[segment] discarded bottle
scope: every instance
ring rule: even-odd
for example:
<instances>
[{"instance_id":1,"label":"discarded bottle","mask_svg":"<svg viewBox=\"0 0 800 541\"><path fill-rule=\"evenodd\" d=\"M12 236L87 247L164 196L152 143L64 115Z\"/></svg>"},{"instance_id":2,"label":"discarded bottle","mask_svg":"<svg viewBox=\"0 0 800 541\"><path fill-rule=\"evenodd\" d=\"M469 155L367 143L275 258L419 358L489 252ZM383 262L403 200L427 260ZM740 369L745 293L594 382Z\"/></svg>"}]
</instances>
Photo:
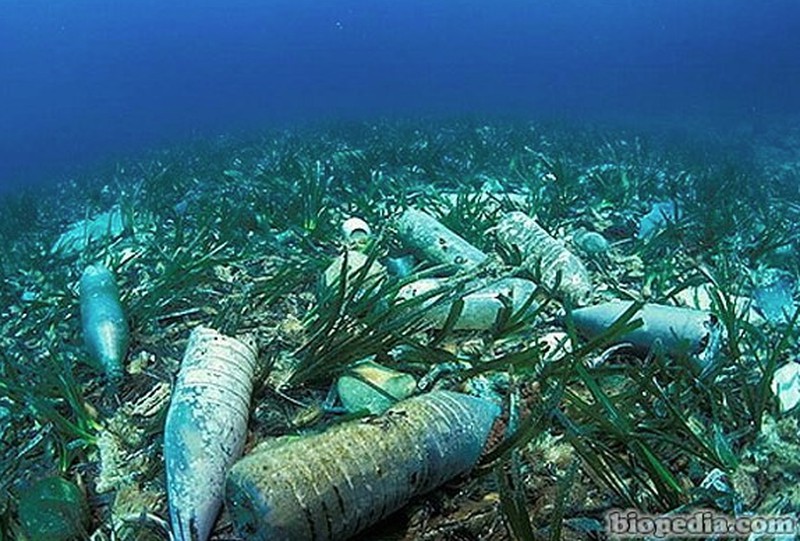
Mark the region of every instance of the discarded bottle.
<instances>
[{"instance_id":1,"label":"discarded bottle","mask_svg":"<svg viewBox=\"0 0 800 541\"><path fill-rule=\"evenodd\" d=\"M100 214L90 219L78 221L70 226L57 240L51 249L51 254L67 257L73 256L85 250L87 246L93 243L103 241L109 241L119 237L130 227L130 223L120 206L115 205L108 211Z\"/></svg>"},{"instance_id":2,"label":"discarded bottle","mask_svg":"<svg viewBox=\"0 0 800 541\"><path fill-rule=\"evenodd\" d=\"M285 437L263 444L234 465L230 472L226 489L227 508L239 537L250 540L341 540L352 536L402 507L413 497L428 492L450 479L471 469L479 458L500 408L486 400L454 392L438 391L401 401L381 416L342 424L321 434L305 437Z\"/></svg>"},{"instance_id":3,"label":"discarded bottle","mask_svg":"<svg viewBox=\"0 0 800 541\"><path fill-rule=\"evenodd\" d=\"M461 297L463 304L458 317L452 326L452 330L489 330L495 324L502 310L509 308L515 313L522 309L536 289L536 284L528 280L517 278L504 278ZM447 279L425 278L410 283L402 287L398 293L399 298L408 299L446 287ZM448 318L453 302L441 302L437 305L438 296L425 302L425 305L434 305L425 313L425 319L433 329L442 329ZM529 305L531 313L538 306L533 303Z\"/></svg>"},{"instance_id":4,"label":"discarded bottle","mask_svg":"<svg viewBox=\"0 0 800 541\"><path fill-rule=\"evenodd\" d=\"M771 389L773 393L778 399L781 413L785 413L790 411L797 407L800 402L800 364L796 362L789 362L774 371L771 383Z\"/></svg>"},{"instance_id":5,"label":"discarded bottle","mask_svg":"<svg viewBox=\"0 0 800 541\"><path fill-rule=\"evenodd\" d=\"M654 236L666 226L669 220L676 221L682 217L682 211L678 205L673 201L654 202L649 212L641 218L638 229L637 238L643 240L647 240Z\"/></svg>"},{"instance_id":6,"label":"discarded bottle","mask_svg":"<svg viewBox=\"0 0 800 541\"><path fill-rule=\"evenodd\" d=\"M397 227L398 235L403 244L414 250L433 263L445 265L453 265L462 270L467 270L477 267L489 257L480 250L446 227L430 215L418 210L408 209L397 219Z\"/></svg>"},{"instance_id":7,"label":"discarded bottle","mask_svg":"<svg viewBox=\"0 0 800 541\"><path fill-rule=\"evenodd\" d=\"M249 341L226 336L210 328L198 327L191 333L171 399L164 430L164 452L170 520L174 540L204 541L209 537L223 500L225 477L229 468L242 452L245 440L257 353L254 344Z\"/></svg>"},{"instance_id":8,"label":"discarded bottle","mask_svg":"<svg viewBox=\"0 0 800 541\"><path fill-rule=\"evenodd\" d=\"M352 281L369 261L369 257L361 252L354 250L348 250L347 252L340 255L328 266L322 277L323 284L325 288L337 287L340 282L344 274L346 279ZM386 272L382 264L377 261L373 261L367 272L367 279L376 279ZM347 271L345 275L345 266Z\"/></svg>"},{"instance_id":9,"label":"discarded bottle","mask_svg":"<svg viewBox=\"0 0 800 541\"><path fill-rule=\"evenodd\" d=\"M351 249L363 249L368 243L371 236L371 228L363 219L356 217L351 217L343 222L341 228L342 238L346 246Z\"/></svg>"},{"instance_id":10,"label":"discarded bottle","mask_svg":"<svg viewBox=\"0 0 800 541\"><path fill-rule=\"evenodd\" d=\"M366 361L354 366L345 374L339 377L337 384L337 392L345 410L351 413L366 411L374 415L382 414L398 401L410 397L417 388L417 381L412 375L400 372L371 361Z\"/></svg>"},{"instance_id":11,"label":"discarded bottle","mask_svg":"<svg viewBox=\"0 0 800 541\"><path fill-rule=\"evenodd\" d=\"M789 272L772 268L763 268L754 273L754 285L753 294L757 308L772 325L788 323L794 314L796 307L794 300L795 281Z\"/></svg>"},{"instance_id":12,"label":"discarded bottle","mask_svg":"<svg viewBox=\"0 0 800 541\"><path fill-rule=\"evenodd\" d=\"M709 283L705 283L697 286L692 286L686 287L671 295L671 299L675 301L680 305L700 310L710 311L714 306L715 285ZM736 314L740 314L742 318L752 324L763 324L765 320L759 313L755 306L754 301L746 297L734 295L729 295L730 302L732 301Z\"/></svg>"},{"instance_id":13,"label":"discarded bottle","mask_svg":"<svg viewBox=\"0 0 800 541\"><path fill-rule=\"evenodd\" d=\"M638 353L646 354L658 341L666 354L671 356L690 355L696 358L700 367L704 368L710 365L718 353L721 343L722 327L716 316L710 312L693 309L647 303L634 315L633 319L641 318L642 325L618 338L616 342L629 342ZM634 304L629 301L613 301L597 305L573 310L572 315L577 331L590 339L602 334Z\"/></svg>"},{"instance_id":14,"label":"discarded bottle","mask_svg":"<svg viewBox=\"0 0 800 541\"><path fill-rule=\"evenodd\" d=\"M579 306L587 304L591 298L592 288L590 276L582 261L568 250L564 243L554 238L537 224L536 221L521 212L512 212L505 215L498 224L496 229L498 238L501 243L518 249L523 258L522 266L535 276L540 277L543 284L554 290L563 298Z\"/></svg>"},{"instance_id":15,"label":"discarded bottle","mask_svg":"<svg viewBox=\"0 0 800 541\"><path fill-rule=\"evenodd\" d=\"M102 369L111 383L116 385L122 378L124 370L123 365L129 342L129 328L120 299L118 287L111 271L101 264L87 266L80 280L80 308L84 341L91 357Z\"/></svg>"}]
</instances>

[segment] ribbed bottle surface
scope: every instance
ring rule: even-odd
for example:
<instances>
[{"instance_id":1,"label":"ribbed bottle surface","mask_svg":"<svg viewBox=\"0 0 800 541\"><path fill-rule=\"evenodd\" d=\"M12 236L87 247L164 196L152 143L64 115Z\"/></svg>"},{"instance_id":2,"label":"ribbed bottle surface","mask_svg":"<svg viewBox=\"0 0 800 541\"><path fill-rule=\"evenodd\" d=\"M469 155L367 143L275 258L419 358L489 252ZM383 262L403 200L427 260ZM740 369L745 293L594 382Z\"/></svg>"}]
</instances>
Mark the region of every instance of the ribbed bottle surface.
<instances>
[{"instance_id":1,"label":"ribbed bottle surface","mask_svg":"<svg viewBox=\"0 0 800 541\"><path fill-rule=\"evenodd\" d=\"M555 290L558 294L576 305L584 305L589 302L592 292L591 280L588 271L580 259L568 250L564 243L554 238L529 217L522 212L510 212L500 221L496 229L499 241L504 245L517 247L523 257L522 266L534 275L540 278L545 286Z\"/></svg>"},{"instance_id":2,"label":"ribbed bottle surface","mask_svg":"<svg viewBox=\"0 0 800 541\"><path fill-rule=\"evenodd\" d=\"M479 457L499 409L496 405L481 399L457 393L440 391L402 401L380 416L341 425L318 435L300 438L283 437L261 446L238 462L230 472L227 489L228 508L239 536L253 540L335 540L348 538L403 506L412 497L429 491L446 481L472 468Z\"/></svg>"},{"instance_id":3,"label":"ribbed bottle surface","mask_svg":"<svg viewBox=\"0 0 800 541\"><path fill-rule=\"evenodd\" d=\"M206 540L210 534L223 500L225 479L228 469L241 454L245 441L249 409L256 363L256 348L251 343L223 335L212 329L198 327L191 334L172 396L165 426L164 439L164 452L171 523L174 537L178 540Z\"/></svg>"}]
</instances>

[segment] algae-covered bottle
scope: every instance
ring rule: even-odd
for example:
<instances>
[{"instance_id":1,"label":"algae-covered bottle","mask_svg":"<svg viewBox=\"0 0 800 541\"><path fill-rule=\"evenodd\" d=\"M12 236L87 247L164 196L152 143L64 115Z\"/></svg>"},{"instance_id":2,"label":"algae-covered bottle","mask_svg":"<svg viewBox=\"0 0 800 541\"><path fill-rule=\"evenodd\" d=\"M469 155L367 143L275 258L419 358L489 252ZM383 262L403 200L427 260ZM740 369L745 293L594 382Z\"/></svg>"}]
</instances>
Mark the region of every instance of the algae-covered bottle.
<instances>
[{"instance_id":1,"label":"algae-covered bottle","mask_svg":"<svg viewBox=\"0 0 800 541\"><path fill-rule=\"evenodd\" d=\"M87 266L80 280L80 307L83 333L86 346L92 358L103 370L110 381L116 385L121 380L124 371L123 366L129 342L129 332L128 323L120 299L119 291L113 275L110 270L101 264Z\"/></svg>"},{"instance_id":2,"label":"algae-covered bottle","mask_svg":"<svg viewBox=\"0 0 800 541\"><path fill-rule=\"evenodd\" d=\"M245 441L257 354L256 346L249 337L243 340L225 335L207 327L197 327L191 334L172 395L164 429L164 455L170 520L174 541L205 541L209 537L222 504L225 477L228 469L241 454Z\"/></svg>"},{"instance_id":3,"label":"algae-covered bottle","mask_svg":"<svg viewBox=\"0 0 800 541\"><path fill-rule=\"evenodd\" d=\"M564 243L553 237L534 220L521 212L512 212L505 215L498 224L496 230L499 241L504 245L516 247L523 257L522 266L534 275L540 278L543 284L555 290L560 296L576 305L586 305L591 297L592 289L590 276L582 261L575 255L569 251Z\"/></svg>"},{"instance_id":4,"label":"algae-covered bottle","mask_svg":"<svg viewBox=\"0 0 800 541\"><path fill-rule=\"evenodd\" d=\"M617 338L618 342L628 343L637 353L646 354L658 343L665 353L672 356L689 355L694 359L699 368L705 369L714 363L721 345L723 334L723 328L718 318L712 312L681 307L648 303L641 306L634 316L642 320L642 325L625 333ZM577 331L590 339L600 336L604 333L633 306L633 301L612 301L574 310L571 314Z\"/></svg>"},{"instance_id":5,"label":"algae-covered bottle","mask_svg":"<svg viewBox=\"0 0 800 541\"><path fill-rule=\"evenodd\" d=\"M529 298L536 292L536 284L526 279L511 277L489 282L460 297L461 307L458 316L451 326L451 330L489 330L495 325L503 312L509 308L513 314L518 314L521 309L528 306L527 313L533 313L538 306ZM407 299L430 294L438 290L443 294L447 289L447 279L437 278L424 278L407 284L398 291L398 298ZM440 295L426 301L422 306L426 307L425 320L433 329L442 329L447 322L455 300L442 302ZM483 282L472 282L471 286L476 286Z\"/></svg>"},{"instance_id":6,"label":"algae-covered bottle","mask_svg":"<svg viewBox=\"0 0 800 541\"><path fill-rule=\"evenodd\" d=\"M402 507L414 496L426 493L450 479L471 469L480 457L500 408L487 400L449 391L435 392L401 401L380 416L345 423L320 434L303 437L283 437L263 444L232 467L226 489L227 508L235 528L241 537L250 540L334 540L347 539Z\"/></svg>"},{"instance_id":7,"label":"algae-covered bottle","mask_svg":"<svg viewBox=\"0 0 800 541\"><path fill-rule=\"evenodd\" d=\"M433 217L421 211L408 208L397 220L397 227L398 235L403 244L415 251L431 262L444 265L452 265L461 270L467 270L477 267L486 261L489 256L446 227Z\"/></svg>"}]
</instances>

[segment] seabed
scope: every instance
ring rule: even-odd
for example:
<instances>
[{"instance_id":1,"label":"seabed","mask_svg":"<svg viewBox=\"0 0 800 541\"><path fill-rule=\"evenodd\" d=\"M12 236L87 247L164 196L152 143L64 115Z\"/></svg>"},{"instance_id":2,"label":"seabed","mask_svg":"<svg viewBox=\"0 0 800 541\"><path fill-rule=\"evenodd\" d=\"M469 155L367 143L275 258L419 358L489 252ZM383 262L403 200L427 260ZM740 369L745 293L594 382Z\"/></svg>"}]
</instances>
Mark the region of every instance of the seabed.
<instances>
[{"instance_id":1,"label":"seabed","mask_svg":"<svg viewBox=\"0 0 800 541\"><path fill-rule=\"evenodd\" d=\"M274 436L313 434L361 414L344 410L330 389L359 362L369 360L417 380L416 393L438 388L481 395L503 406L503 418L476 469L413 501L357 538L410 540L598 539L608 510L634 508L653 515L705 508L732 516L797 513L800 508L800 437L796 410L800 380L789 378L777 385L776 372L791 370L799 352L795 285L800 274L800 119L787 119L769 130L703 134L695 139L617 129L549 123L390 121L202 140L99 167L56 185L11 195L0 206L0 539L22 539L25 496L39 479L59 477L77 486L86 499L85 513L66 513L80 539L167 539L167 502L162 451L164 422L172 388L191 329L203 324L228 335L253 334L259 350L245 451ZM348 286L324 285L321 276L348 247L340 226L350 217L362 218L372 231L356 248L371 262L397 266L411 253L398 238L394 220L407 208L421 209L490 257L493 263L469 278L538 277L519 267L521 255L498 244L494 228L505 213L523 211L583 262L591 278L591 305L618 299L711 311L725 334L718 353L700 368L691 353L670 356L657 346L641 355L618 343L619 328L592 340L577 334L569 305L550 286L537 288L533 313L508 314L486 330L433 329L419 324L427 305L416 305L417 317L403 316L391 296L420 273L436 272L418 256L406 271L352 277ZM113 391L83 345L78 284L83 268L100 261L114 272L131 331L123 381ZM228 514L223 510L210 539L237 539ZM453 292L466 287L456 273Z\"/></svg>"}]
</instances>

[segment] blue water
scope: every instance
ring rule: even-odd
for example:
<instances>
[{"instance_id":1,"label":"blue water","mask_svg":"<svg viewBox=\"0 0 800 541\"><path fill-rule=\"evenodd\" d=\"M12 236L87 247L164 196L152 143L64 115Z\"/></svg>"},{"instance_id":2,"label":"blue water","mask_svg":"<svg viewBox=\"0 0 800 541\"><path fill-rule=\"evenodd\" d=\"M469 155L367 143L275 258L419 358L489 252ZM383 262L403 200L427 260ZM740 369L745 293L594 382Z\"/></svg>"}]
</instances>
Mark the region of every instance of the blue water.
<instances>
[{"instance_id":1,"label":"blue water","mask_svg":"<svg viewBox=\"0 0 800 541\"><path fill-rule=\"evenodd\" d=\"M0 189L54 181L79 168L196 137L335 119L360 119L382 116L510 115L527 118L623 119L637 123L752 123L800 111L800 4L795 0L462 0L245 0L177 2L146 0L115 2L92 0L5 0L0 8Z\"/></svg>"}]
</instances>

